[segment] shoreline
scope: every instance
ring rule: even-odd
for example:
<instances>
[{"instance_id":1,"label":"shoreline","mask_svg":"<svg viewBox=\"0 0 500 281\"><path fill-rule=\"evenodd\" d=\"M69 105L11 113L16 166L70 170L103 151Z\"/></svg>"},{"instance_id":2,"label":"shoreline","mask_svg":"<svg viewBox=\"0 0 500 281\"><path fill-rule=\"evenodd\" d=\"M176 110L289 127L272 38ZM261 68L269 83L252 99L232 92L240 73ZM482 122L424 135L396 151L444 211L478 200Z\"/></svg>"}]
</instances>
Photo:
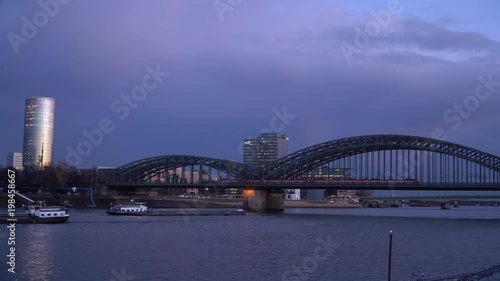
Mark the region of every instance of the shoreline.
<instances>
[{"instance_id":1,"label":"shoreline","mask_svg":"<svg viewBox=\"0 0 500 281\"><path fill-rule=\"evenodd\" d=\"M242 198L185 198L157 196L153 197L149 196L134 196L134 201L146 202L149 207L153 208L176 209L199 208L224 208L233 209L241 207ZM92 201L88 195L62 195L60 194L56 196L44 194L26 194L26 196L36 201L46 201L47 205L64 205L70 208L79 209L108 209L113 204L126 203L130 200L131 196L94 196ZM343 203L339 202L331 203L327 201L314 201L300 200L298 201L284 200L284 208L335 208L339 209L350 208L363 208L361 204L357 203ZM7 194L0 194L0 208L7 208ZM17 208L21 208L20 204Z\"/></svg>"}]
</instances>

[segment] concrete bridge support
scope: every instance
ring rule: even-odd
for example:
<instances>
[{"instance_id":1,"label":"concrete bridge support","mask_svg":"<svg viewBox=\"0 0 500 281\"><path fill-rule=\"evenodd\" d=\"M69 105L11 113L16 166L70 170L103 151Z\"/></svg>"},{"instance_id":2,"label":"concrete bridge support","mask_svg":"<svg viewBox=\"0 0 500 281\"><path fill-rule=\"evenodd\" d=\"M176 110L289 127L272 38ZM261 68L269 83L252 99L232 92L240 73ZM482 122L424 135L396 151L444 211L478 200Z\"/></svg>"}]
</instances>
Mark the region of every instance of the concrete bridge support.
<instances>
[{"instance_id":1,"label":"concrete bridge support","mask_svg":"<svg viewBox=\"0 0 500 281\"><path fill-rule=\"evenodd\" d=\"M277 191L273 192L274 191L269 191L267 195L267 206L266 211L277 211L281 212L284 211L284 197L282 189Z\"/></svg>"},{"instance_id":2,"label":"concrete bridge support","mask_svg":"<svg viewBox=\"0 0 500 281\"><path fill-rule=\"evenodd\" d=\"M243 207L246 211L251 212L281 211L284 211L284 204L283 191L279 190L277 191L265 190L245 189L243 196Z\"/></svg>"}]
</instances>

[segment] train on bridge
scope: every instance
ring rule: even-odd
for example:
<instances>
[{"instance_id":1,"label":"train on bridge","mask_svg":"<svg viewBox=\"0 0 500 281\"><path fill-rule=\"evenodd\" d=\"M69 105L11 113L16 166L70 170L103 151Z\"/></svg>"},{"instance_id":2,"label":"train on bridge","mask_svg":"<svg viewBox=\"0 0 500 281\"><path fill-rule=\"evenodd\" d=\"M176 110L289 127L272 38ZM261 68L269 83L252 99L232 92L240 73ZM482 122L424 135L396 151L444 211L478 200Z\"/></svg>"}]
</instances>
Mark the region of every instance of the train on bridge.
<instances>
[{"instance_id":1,"label":"train on bridge","mask_svg":"<svg viewBox=\"0 0 500 281\"><path fill-rule=\"evenodd\" d=\"M306 185L311 184L353 184L357 185L364 184L379 184L383 185L392 184L412 184L410 185L420 184L418 180L414 179L365 179L344 178L340 178L336 179L302 179L280 180L250 180L228 179L221 179L217 182L229 184L233 183L264 184L302 184Z\"/></svg>"}]
</instances>

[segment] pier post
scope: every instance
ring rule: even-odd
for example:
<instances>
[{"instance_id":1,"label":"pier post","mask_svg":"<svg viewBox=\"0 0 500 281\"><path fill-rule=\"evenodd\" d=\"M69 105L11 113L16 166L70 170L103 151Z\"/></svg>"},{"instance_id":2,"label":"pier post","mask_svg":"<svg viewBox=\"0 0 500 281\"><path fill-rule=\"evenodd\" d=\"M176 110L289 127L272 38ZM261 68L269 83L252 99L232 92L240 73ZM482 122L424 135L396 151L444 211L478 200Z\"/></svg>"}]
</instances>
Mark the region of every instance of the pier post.
<instances>
[{"instance_id":1,"label":"pier post","mask_svg":"<svg viewBox=\"0 0 500 281\"><path fill-rule=\"evenodd\" d=\"M390 231L389 246L389 255L388 272L388 281L391 281L391 277L392 261L392 235L393 237L392 231Z\"/></svg>"},{"instance_id":2,"label":"pier post","mask_svg":"<svg viewBox=\"0 0 500 281\"><path fill-rule=\"evenodd\" d=\"M284 211L284 200L283 191L281 190L269 190L267 196L267 200L266 211L272 211L276 212L277 211L281 212Z\"/></svg>"},{"instance_id":3,"label":"pier post","mask_svg":"<svg viewBox=\"0 0 500 281\"><path fill-rule=\"evenodd\" d=\"M266 210L267 202L267 191L265 190L246 189L244 190L243 199L243 208L248 212L263 212Z\"/></svg>"},{"instance_id":4,"label":"pier post","mask_svg":"<svg viewBox=\"0 0 500 281\"><path fill-rule=\"evenodd\" d=\"M284 211L284 200L282 191L263 190L249 189L245 189L243 195L243 208L248 212L254 212L277 211Z\"/></svg>"}]
</instances>

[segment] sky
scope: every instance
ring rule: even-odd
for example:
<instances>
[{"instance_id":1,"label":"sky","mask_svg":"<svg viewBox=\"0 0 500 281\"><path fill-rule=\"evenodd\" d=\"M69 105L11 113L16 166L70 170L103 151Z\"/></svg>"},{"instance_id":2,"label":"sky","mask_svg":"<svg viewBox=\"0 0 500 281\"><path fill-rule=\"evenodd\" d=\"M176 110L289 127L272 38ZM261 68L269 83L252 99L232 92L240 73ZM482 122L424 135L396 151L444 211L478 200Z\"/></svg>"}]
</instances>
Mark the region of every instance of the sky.
<instances>
[{"instance_id":1,"label":"sky","mask_svg":"<svg viewBox=\"0 0 500 281\"><path fill-rule=\"evenodd\" d=\"M433 137L435 130L443 131L446 140L500 156L500 35L499 2L495 0L475 1L386 0L382 1L216 0L153 0L143 1L121 0L48 0L34 1L0 0L0 145L0 164L5 164L8 151L22 152L25 97L44 96L56 98L56 122L53 160L70 162L81 167L105 166L115 167L150 156L177 154L194 155L242 161L241 145L244 138L257 136L259 132L273 131L290 136L290 152L326 141L353 136L377 134L399 134ZM82 143L92 144L83 149Z\"/></svg>"}]
</instances>

